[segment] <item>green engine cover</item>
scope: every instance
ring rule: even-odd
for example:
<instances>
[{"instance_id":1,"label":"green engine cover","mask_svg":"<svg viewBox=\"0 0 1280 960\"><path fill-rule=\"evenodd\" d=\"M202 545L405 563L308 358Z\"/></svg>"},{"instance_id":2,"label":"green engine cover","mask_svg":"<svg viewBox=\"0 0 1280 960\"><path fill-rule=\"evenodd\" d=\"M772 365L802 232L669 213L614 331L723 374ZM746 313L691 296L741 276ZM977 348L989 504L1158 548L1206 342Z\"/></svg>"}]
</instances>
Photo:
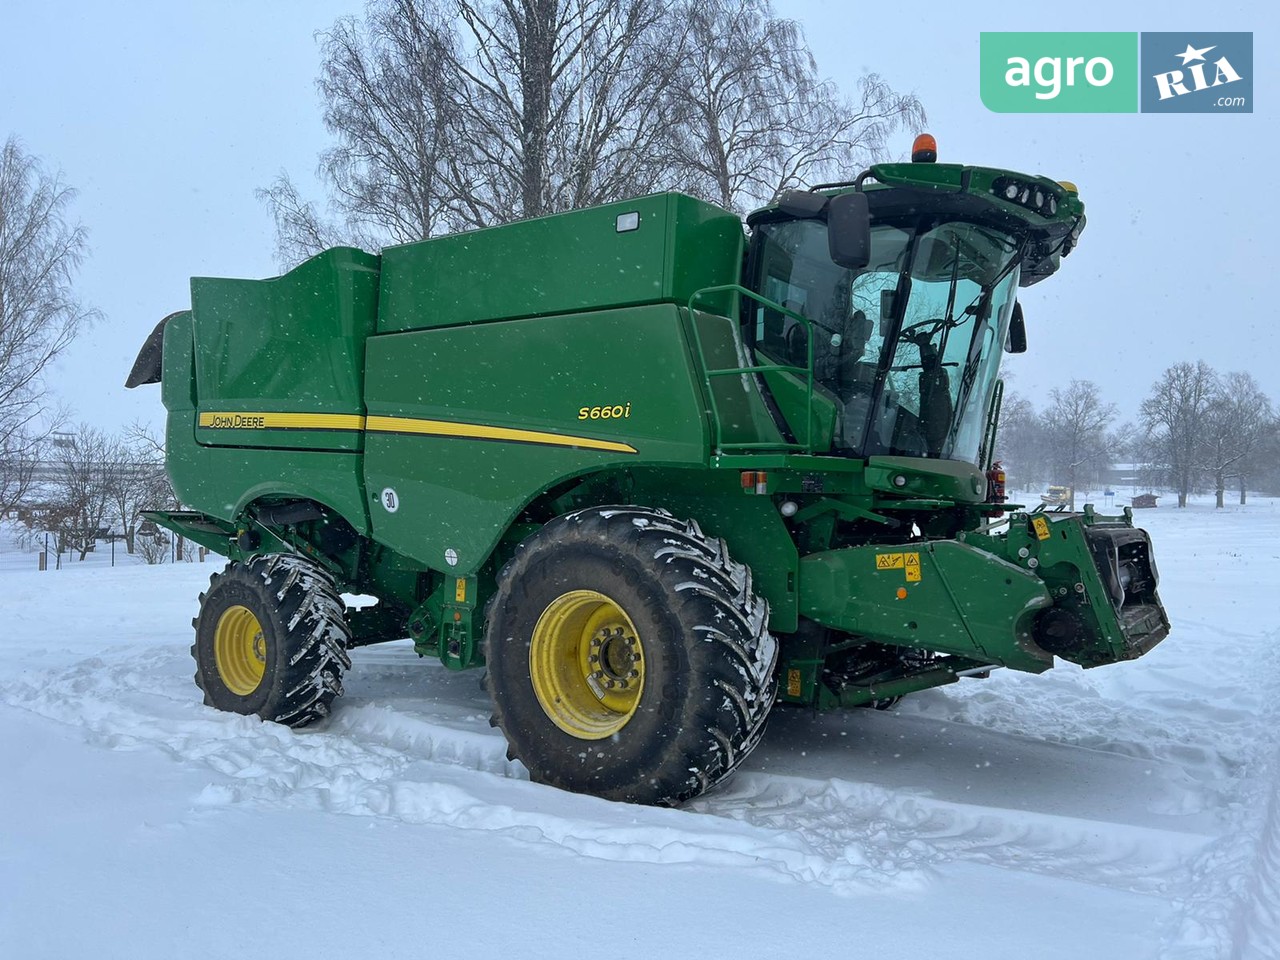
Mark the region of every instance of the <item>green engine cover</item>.
<instances>
[{"instance_id":1,"label":"green engine cover","mask_svg":"<svg viewBox=\"0 0 1280 960\"><path fill-rule=\"evenodd\" d=\"M679 193L666 193L384 249L378 328L380 333L664 302L684 303L699 288L738 282L744 231L736 215Z\"/></svg>"}]
</instances>

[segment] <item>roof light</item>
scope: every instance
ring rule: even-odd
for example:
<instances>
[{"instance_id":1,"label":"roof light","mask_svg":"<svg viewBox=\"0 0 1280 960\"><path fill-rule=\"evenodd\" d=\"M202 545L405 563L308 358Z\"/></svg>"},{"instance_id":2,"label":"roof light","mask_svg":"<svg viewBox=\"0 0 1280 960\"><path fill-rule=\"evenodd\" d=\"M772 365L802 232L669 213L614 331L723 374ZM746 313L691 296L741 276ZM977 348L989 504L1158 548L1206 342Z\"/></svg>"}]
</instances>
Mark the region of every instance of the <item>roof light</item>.
<instances>
[{"instance_id":1,"label":"roof light","mask_svg":"<svg viewBox=\"0 0 1280 960\"><path fill-rule=\"evenodd\" d=\"M932 163L937 161L937 147L935 138L927 133L922 133L915 138L912 148L911 161L919 163Z\"/></svg>"}]
</instances>

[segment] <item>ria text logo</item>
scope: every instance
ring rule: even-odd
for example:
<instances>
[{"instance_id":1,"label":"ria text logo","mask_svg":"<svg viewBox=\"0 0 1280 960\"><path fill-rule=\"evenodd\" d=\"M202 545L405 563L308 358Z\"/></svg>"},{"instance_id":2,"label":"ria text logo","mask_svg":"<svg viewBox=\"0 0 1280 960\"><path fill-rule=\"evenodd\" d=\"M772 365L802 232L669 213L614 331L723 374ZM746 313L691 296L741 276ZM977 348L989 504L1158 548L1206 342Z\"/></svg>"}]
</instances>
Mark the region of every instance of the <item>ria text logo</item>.
<instances>
[{"instance_id":1,"label":"ria text logo","mask_svg":"<svg viewBox=\"0 0 1280 960\"><path fill-rule=\"evenodd\" d=\"M1253 33L1164 33L1079 32L983 33L980 44L980 93L983 103L992 111L1015 113L1041 112L1078 113L1161 112L1170 113L1209 112L1252 113Z\"/></svg>"}]
</instances>

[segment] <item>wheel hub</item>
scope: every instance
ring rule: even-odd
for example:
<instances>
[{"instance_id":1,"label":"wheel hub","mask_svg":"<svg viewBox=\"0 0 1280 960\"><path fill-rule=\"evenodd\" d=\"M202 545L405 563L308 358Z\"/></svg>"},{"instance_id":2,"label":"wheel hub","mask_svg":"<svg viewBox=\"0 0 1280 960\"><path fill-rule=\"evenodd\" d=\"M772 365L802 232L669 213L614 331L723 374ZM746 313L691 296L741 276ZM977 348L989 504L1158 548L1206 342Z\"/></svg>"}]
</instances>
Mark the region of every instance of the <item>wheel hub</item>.
<instances>
[{"instance_id":1,"label":"wheel hub","mask_svg":"<svg viewBox=\"0 0 1280 960\"><path fill-rule=\"evenodd\" d=\"M635 713L643 690L644 672L643 648L636 629L624 609L609 596L592 590L576 590L560 595L546 607L533 630L530 647L530 675L534 691L546 715L563 731L582 740L604 739L619 732Z\"/></svg>"},{"instance_id":2,"label":"wheel hub","mask_svg":"<svg viewBox=\"0 0 1280 960\"><path fill-rule=\"evenodd\" d=\"M266 663L266 644L261 624L251 610L241 604L230 607L222 613L215 628L214 645L215 665L220 678L227 688L238 696L247 696L256 690L264 678Z\"/></svg>"}]
</instances>

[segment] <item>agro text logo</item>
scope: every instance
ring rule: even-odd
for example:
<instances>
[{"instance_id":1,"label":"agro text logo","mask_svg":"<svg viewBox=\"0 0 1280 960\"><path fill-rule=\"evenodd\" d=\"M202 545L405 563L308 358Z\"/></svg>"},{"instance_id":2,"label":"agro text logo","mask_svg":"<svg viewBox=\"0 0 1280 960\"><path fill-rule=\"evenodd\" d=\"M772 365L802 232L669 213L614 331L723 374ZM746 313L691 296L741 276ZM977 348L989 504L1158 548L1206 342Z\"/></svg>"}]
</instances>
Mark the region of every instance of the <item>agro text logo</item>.
<instances>
[{"instance_id":1,"label":"agro text logo","mask_svg":"<svg viewBox=\"0 0 1280 960\"><path fill-rule=\"evenodd\" d=\"M980 40L980 92L983 103L994 112L1084 112L1093 113L1136 112L1138 71L1137 34L1129 32L1036 32L1028 33L982 32Z\"/></svg>"},{"instance_id":2,"label":"agro text logo","mask_svg":"<svg viewBox=\"0 0 1280 960\"><path fill-rule=\"evenodd\" d=\"M1252 33L1143 33L1141 37L1142 69L1141 108L1143 112L1252 112L1252 75L1253 58Z\"/></svg>"}]
</instances>

